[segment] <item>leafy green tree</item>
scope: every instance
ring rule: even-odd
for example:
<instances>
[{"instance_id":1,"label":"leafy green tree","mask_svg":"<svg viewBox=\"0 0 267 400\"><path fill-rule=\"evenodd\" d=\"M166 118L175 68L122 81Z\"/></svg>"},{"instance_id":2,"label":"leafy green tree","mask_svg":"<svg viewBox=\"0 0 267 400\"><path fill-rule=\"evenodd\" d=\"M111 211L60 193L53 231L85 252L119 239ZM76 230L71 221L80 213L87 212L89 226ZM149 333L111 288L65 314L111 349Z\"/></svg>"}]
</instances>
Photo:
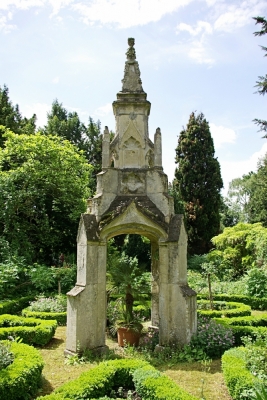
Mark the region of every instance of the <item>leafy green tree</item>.
<instances>
[{"instance_id":1,"label":"leafy green tree","mask_svg":"<svg viewBox=\"0 0 267 400\"><path fill-rule=\"evenodd\" d=\"M185 204L185 218L188 235L189 254L205 254L212 248L211 238L220 232L220 216L221 198L220 191L223 186L220 170L220 166L218 160L214 156L214 147L213 140L210 133L209 124L202 113L196 116L194 112L190 116L186 129L181 130L178 140L178 145L176 149L176 158L175 160L178 165L175 172L175 176L177 180L177 190L181 198Z\"/></svg>"},{"instance_id":2,"label":"leafy green tree","mask_svg":"<svg viewBox=\"0 0 267 400\"><path fill-rule=\"evenodd\" d=\"M248 206L248 214L249 222L253 223L256 222L261 222L267 228L267 215L266 211L267 207L267 155L265 155L260 161L259 159L257 171L253 176L253 180L252 185L253 190L251 192L250 198Z\"/></svg>"},{"instance_id":3,"label":"leafy green tree","mask_svg":"<svg viewBox=\"0 0 267 400\"><path fill-rule=\"evenodd\" d=\"M56 135L68 140L78 148L79 150L83 149L84 141L84 137L86 130L85 126L80 120L77 112L69 112L63 107L62 103L59 103L57 99L52 103L52 109L47 115L47 124L42 130L42 132L48 135Z\"/></svg>"},{"instance_id":4,"label":"leafy green tree","mask_svg":"<svg viewBox=\"0 0 267 400\"><path fill-rule=\"evenodd\" d=\"M36 127L36 117L35 113L30 119L23 118L19 110L19 106L17 105L13 106L13 105L9 97L9 89L5 84L2 89L0 86L0 125L2 125L16 133L19 134L23 133L28 134L34 134ZM0 147L3 147L5 139L2 135L2 131L0 131Z\"/></svg>"},{"instance_id":5,"label":"leafy green tree","mask_svg":"<svg viewBox=\"0 0 267 400\"><path fill-rule=\"evenodd\" d=\"M208 256L210 262L214 262L225 276L227 279L236 279L244 275L251 267L264 268L267 266L267 229L263 227L261 223L250 224L241 222L232 227L225 228L221 234L212 238L215 249L210 252Z\"/></svg>"},{"instance_id":6,"label":"leafy green tree","mask_svg":"<svg viewBox=\"0 0 267 400\"><path fill-rule=\"evenodd\" d=\"M85 200L90 194L88 186L91 168L82 154L68 141L56 136L45 136L39 133L32 135L18 135L6 129L5 138L5 148L0 150L0 237L9 243L10 248L19 255L25 257L28 262L42 262L50 264L55 255L62 253L70 253L76 249L76 233L80 214L86 210Z\"/></svg>"},{"instance_id":7,"label":"leafy green tree","mask_svg":"<svg viewBox=\"0 0 267 400\"><path fill-rule=\"evenodd\" d=\"M221 222L221 230L222 230L226 227L230 227L236 225L239 221L240 223L240 209L237 203L226 197L222 198L221 209L220 208Z\"/></svg>"},{"instance_id":8,"label":"leafy green tree","mask_svg":"<svg viewBox=\"0 0 267 400\"><path fill-rule=\"evenodd\" d=\"M92 178L90 181L90 187L92 194L96 191L96 175L101 171L102 163L102 143L101 126L100 121L95 122L90 116L88 126L81 122L77 112L68 112L66 108L56 99L52 104L51 112L48 113L47 118L47 125L40 131L47 135L56 135L68 140L75 145L78 149L83 151L84 155L92 167Z\"/></svg>"},{"instance_id":9,"label":"leafy green tree","mask_svg":"<svg viewBox=\"0 0 267 400\"><path fill-rule=\"evenodd\" d=\"M258 88L257 92L261 95L265 95L267 92L267 74L264 76L259 76L258 79L259 79L256 83L256 87ZM253 18L256 22L256 24L261 24L261 30L253 33L256 36L261 36L267 34L267 20L263 17L255 17ZM266 132L263 137L263 138L267 138L267 122L266 120L254 119L254 122L259 126L260 130L261 131ZM261 46L262 50L266 53L265 56L267 56L267 47Z\"/></svg>"},{"instance_id":10,"label":"leafy green tree","mask_svg":"<svg viewBox=\"0 0 267 400\"><path fill-rule=\"evenodd\" d=\"M234 214L238 214L238 222L248 222L249 219L248 214L250 198L252 196L255 189L255 178L254 180L255 173L251 171L247 174L245 174L240 178L236 178L231 181L229 185L227 204Z\"/></svg>"}]
</instances>

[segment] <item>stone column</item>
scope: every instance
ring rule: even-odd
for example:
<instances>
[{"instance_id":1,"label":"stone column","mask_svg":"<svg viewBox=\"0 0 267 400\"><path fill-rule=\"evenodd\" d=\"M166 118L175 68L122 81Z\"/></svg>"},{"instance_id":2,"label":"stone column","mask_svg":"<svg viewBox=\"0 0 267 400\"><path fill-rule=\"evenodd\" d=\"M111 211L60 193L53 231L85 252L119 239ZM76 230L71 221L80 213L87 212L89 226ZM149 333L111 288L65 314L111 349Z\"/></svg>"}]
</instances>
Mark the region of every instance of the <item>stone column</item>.
<instances>
[{"instance_id":1,"label":"stone column","mask_svg":"<svg viewBox=\"0 0 267 400\"><path fill-rule=\"evenodd\" d=\"M89 242L85 243L78 243L77 274L77 281L76 285L68 294L68 307L67 334L66 349L65 353L77 353L79 350L90 349L101 352L106 350L105 341L106 317L106 257L107 249L106 242Z\"/></svg>"},{"instance_id":2,"label":"stone column","mask_svg":"<svg viewBox=\"0 0 267 400\"><path fill-rule=\"evenodd\" d=\"M186 279L186 266L184 258L184 248L183 241L179 242L165 242L159 243L159 273L160 277L159 282L159 348L173 344L184 344L189 343L192 335L196 330L196 293L188 287Z\"/></svg>"},{"instance_id":3,"label":"stone column","mask_svg":"<svg viewBox=\"0 0 267 400\"><path fill-rule=\"evenodd\" d=\"M151 270L152 274L151 291L151 322L152 326L159 326L159 269L159 247L157 243L155 242L151 242Z\"/></svg>"}]
</instances>

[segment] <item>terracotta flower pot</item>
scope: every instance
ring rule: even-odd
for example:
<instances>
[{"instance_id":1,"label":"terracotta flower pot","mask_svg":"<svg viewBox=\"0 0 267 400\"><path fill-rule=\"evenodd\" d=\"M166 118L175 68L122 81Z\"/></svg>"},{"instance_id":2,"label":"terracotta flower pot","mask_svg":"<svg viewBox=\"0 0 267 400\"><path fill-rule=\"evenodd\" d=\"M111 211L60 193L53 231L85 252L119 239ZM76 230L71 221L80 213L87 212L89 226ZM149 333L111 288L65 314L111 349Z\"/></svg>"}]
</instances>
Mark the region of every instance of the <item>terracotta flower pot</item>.
<instances>
[{"instance_id":1,"label":"terracotta flower pot","mask_svg":"<svg viewBox=\"0 0 267 400\"><path fill-rule=\"evenodd\" d=\"M130 328L123 327L119 327L117 331L118 342L119 346L123 347L126 345L138 346L139 345L139 341L141 334L141 333L137 331Z\"/></svg>"}]
</instances>

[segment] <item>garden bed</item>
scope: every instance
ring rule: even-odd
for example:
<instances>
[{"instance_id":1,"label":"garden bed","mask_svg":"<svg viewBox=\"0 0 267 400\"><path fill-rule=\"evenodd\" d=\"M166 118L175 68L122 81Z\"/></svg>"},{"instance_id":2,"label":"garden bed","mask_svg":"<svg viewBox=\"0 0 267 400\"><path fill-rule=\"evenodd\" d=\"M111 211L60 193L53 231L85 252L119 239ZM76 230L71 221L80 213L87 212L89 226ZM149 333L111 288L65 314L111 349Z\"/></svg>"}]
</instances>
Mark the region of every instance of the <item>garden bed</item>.
<instances>
[{"instance_id":1,"label":"garden bed","mask_svg":"<svg viewBox=\"0 0 267 400\"><path fill-rule=\"evenodd\" d=\"M6 314L0 316L0 340L8 339L10 337L17 338L21 339L24 343L43 346L49 342L54 335L57 327L57 322L54 320L44 320L31 318L27 318Z\"/></svg>"},{"instance_id":2,"label":"garden bed","mask_svg":"<svg viewBox=\"0 0 267 400\"><path fill-rule=\"evenodd\" d=\"M22 400L30 398L36 394L41 384L41 376L44 363L42 357L37 349L34 348L25 344L13 342L10 345L10 350L14 356L14 361L4 369L0 370L0 399L11 400Z\"/></svg>"}]
</instances>

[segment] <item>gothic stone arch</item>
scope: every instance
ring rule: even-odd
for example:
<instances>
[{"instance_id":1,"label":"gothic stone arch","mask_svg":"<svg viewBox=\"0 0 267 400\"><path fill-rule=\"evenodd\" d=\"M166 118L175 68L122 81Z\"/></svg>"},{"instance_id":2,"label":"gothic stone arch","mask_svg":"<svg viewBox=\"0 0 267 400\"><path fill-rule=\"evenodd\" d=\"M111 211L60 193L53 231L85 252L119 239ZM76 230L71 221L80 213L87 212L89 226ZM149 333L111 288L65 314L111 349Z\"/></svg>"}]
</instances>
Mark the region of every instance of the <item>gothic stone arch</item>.
<instances>
[{"instance_id":1,"label":"gothic stone arch","mask_svg":"<svg viewBox=\"0 0 267 400\"><path fill-rule=\"evenodd\" d=\"M183 221L183 216L174 214L173 198L168 195L168 179L162 168L161 130L157 127L153 143L148 136L148 120L150 105L142 88L138 63L135 59L134 40L130 38L122 90L117 95L117 100L113 104L113 109L116 120L116 132L112 143L107 126L104 131L102 146L102 170L97 177L97 191L95 196L88 200L88 211L81 216L77 239L77 281L75 287L68 293L66 353L77 353L78 349L91 349L105 351L106 309L106 274L107 242L111 237L125 233L142 234L151 240L152 276L152 324L159 327L159 346L165 346L171 344L185 344L190 341L192 334L196 332L196 294L187 284L187 237Z\"/></svg>"}]
</instances>

